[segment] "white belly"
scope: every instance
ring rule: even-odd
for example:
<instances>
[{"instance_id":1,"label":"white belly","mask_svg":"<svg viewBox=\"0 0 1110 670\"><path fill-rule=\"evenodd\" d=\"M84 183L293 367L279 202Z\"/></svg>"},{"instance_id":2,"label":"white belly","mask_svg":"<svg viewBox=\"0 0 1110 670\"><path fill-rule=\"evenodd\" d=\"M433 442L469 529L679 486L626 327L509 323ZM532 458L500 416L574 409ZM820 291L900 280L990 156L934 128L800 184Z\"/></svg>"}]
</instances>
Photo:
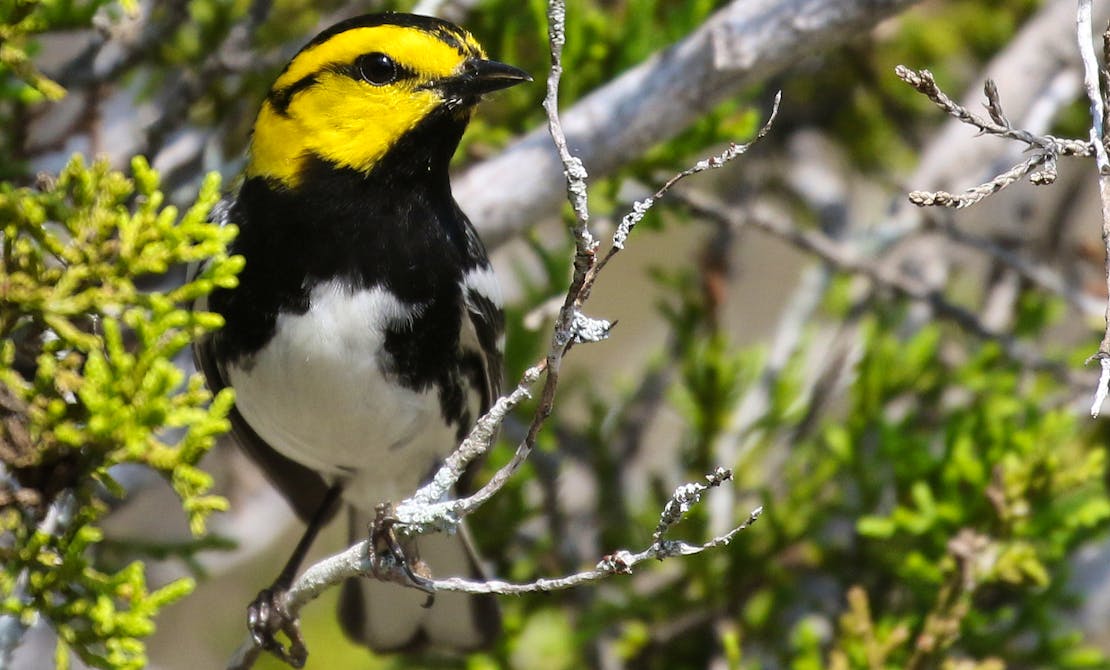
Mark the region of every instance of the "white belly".
<instances>
[{"instance_id":1,"label":"white belly","mask_svg":"<svg viewBox=\"0 0 1110 670\"><path fill-rule=\"evenodd\" d=\"M313 288L308 311L300 315L283 314L278 317L276 335L243 367L230 366L227 372L235 392L238 410L257 433L278 452L329 477L351 480L345 497L361 507L411 492L427 475L437 459L450 452L455 443L455 429L444 422L436 387L418 392L398 384L383 372L385 329L409 322L420 313L421 305L404 303L382 288L353 291L333 281Z\"/></svg>"}]
</instances>

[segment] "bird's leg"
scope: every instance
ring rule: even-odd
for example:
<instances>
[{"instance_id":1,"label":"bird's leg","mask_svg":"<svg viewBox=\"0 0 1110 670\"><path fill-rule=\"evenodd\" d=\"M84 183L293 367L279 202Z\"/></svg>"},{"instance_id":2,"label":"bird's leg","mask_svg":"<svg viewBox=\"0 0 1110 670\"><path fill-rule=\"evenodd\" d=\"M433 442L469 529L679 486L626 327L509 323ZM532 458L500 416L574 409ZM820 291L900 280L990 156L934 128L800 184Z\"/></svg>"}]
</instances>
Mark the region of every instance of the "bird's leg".
<instances>
[{"instance_id":1,"label":"bird's leg","mask_svg":"<svg viewBox=\"0 0 1110 670\"><path fill-rule=\"evenodd\" d=\"M410 539L407 543L399 536L395 528L399 521L392 513L392 504L384 503L376 507L376 515L369 529L374 576L420 589L429 595L424 607L431 607L435 599L435 591L431 583L429 567L420 559L415 543ZM381 563L380 558L386 556L393 558L392 565L386 566Z\"/></svg>"},{"instance_id":2,"label":"bird's leg","mask_svg":"<svg viewBox=\"0 0 1110 670\"><path fill-rule=\"evenodd\" d=\"M336 484L329 488L293 552L279 575L269 587L262 590L248 607L248 629L256 645L272 653L294 668L302 668L307 658L307 649L300 631L298 618L290 615L285 603L286 595L307 553L320 529L332 514L342 491L342 485ZM284 632L289 640L288 650L276 637L278 632Z\"/></svg>"}]
</instances>

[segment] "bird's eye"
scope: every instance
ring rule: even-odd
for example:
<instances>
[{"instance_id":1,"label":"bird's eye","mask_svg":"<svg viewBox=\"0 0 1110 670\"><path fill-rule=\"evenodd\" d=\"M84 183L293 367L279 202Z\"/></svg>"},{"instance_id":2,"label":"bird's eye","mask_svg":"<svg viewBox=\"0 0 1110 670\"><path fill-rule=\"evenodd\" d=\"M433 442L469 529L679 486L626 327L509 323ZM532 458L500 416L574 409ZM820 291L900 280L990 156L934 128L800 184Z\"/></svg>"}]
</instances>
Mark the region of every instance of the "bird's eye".
<instances>
[{"instance_id":1,"label":"bird's eye","mask_svg":"<svg viewBox=\"0 0 1110 670\"><path fill-rule=\"evenodd\" d=\"M358 58L356 64L363 79L374 85L381 86L394 82L398 77L398 66L390 57L383 53L376 52L369 54L363 55Z\"/></svg>"}]
</instances>

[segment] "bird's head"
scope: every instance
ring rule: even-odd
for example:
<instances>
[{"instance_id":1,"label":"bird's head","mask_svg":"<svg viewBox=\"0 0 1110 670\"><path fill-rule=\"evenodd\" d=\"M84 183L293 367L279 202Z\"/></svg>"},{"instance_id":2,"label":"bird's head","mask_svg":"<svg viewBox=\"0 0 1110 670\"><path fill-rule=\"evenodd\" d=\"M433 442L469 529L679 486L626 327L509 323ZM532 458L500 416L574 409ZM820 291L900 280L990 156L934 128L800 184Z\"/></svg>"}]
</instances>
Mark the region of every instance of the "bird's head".
<instances>
[{"instance_id":1,"label":"bird's head","mask_svg":"<svg viewBox=\"0 0 1110 670\"><path fill-rule=\"evenodd\" d=\"M449 161L472 109L482 95L532 79L525 71L486 58L482 47L463 28L435 18L403 14L380 14L355 17L325 30L300 50L273 84L254 124L247 177L261 177L286 188L297 188L307 161L321 160L330 165L370 174L392 150L408 151L417 162Z\"/></svg>"}]
</instances>

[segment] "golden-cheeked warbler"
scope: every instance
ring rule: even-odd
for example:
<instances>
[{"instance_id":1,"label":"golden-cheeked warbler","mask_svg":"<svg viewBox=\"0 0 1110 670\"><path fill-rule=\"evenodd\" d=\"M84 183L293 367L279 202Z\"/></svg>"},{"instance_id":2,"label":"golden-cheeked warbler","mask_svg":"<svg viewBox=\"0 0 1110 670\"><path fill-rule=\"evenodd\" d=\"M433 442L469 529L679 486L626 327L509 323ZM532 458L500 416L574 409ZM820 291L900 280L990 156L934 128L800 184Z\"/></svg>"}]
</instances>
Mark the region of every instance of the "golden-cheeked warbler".
<instances>
[{"instance_id":1,"label":"golden-cheeked warbler","mask_svg":"<svg viewBox=\"0 0 1110 670\"><path fill-rule=\"evenodd\" d=\"M283 629L281 600L317 530L343 506L349 510L351 540L361 539L380 502L400 500L422 484L499 394L504 326L499 288L480 238L452 196L447 166L481 95L532 79L524 71L489 59L470 33L444 20L393 13L350 18L320 33L295 55L270 89L254 124L245 178L236 195L218 210L219 219L240 227L232 250L246 259L237 288L214 292L202 307L223 315L225 327L197 344L196 359L214 390L230 386L236 391L233 434L309 527L281 576L249 607L250 628L257 642L275 649L274 633ZM347 582L341 595L340 620L348 635L379 652L428 645L465 651L487 644L499 629L499 611L493 597L440 592L428 609L422 591L370 579ZM419 539L418 554L436 576L482 574L465 533L437 534Z\"/></svg>"}]
</instances>

